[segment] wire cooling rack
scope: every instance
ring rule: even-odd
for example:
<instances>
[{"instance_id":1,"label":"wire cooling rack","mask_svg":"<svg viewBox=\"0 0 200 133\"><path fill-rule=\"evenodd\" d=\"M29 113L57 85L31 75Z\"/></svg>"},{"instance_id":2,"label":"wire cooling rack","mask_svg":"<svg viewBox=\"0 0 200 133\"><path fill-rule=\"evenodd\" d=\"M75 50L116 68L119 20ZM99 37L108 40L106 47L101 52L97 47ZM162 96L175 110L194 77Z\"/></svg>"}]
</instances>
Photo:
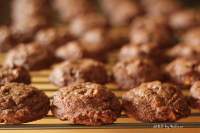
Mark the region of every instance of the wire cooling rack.
<instances>
[{"instance_id":1,"label":"wire cooling rack","mask_svg":"<svg viewBox=\"0 0 200 133\"><path fill-rule=\"evenodd\" d=\"M39 130L60 129L129 129L150 128L200 128L200 111L196 110L192 110L192 114L187 118L182 119L177 122L171 123L145 123L139 122L133 119L134 118L129 118L124 114L122 112L122 114L118 120L114 123L109 125L97 126L92 126L76 125L71 123L67 121L62 121L56 118L49 112L49 114L44 118L40 120L29 123L13 125L11 124L0 124L0 130ZM31 72L32 80L32 85L42 90L51 98L53 94L58 88L53 85L48 81L48 77L51 71L52 70L41 70L43 71ZM106 86L118 96L118 98L121 98L121 95L126 91L120 90L118 90L114 85L110 84ZM0 56L0 62L2 62L2 60L3 56L1 54ZM188 90L184 90L184 94L188 94Z\"/></svg>"}]
</instances>

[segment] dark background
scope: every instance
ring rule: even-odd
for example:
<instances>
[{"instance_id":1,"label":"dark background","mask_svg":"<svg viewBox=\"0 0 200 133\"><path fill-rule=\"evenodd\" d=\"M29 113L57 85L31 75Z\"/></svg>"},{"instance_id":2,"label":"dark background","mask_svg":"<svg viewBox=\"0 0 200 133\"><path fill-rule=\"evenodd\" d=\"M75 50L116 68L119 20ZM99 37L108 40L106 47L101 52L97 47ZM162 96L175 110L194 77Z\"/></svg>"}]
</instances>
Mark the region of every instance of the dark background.
<instances>
[{"instance_id":1,"label":"dark background","mask_svg":"<svg viewBox=\"0 0 200 133\"><path fill-rule=\"evenodd\" d=\"M0 25L7 24L9 24L10 20L10 10L11 12L10 8L10 4L12 0L0 0ZM199 8L200 6L200 0L179 0L182 2L187 6L189 6L193 8Z\"/></svg>"}]
</instances>

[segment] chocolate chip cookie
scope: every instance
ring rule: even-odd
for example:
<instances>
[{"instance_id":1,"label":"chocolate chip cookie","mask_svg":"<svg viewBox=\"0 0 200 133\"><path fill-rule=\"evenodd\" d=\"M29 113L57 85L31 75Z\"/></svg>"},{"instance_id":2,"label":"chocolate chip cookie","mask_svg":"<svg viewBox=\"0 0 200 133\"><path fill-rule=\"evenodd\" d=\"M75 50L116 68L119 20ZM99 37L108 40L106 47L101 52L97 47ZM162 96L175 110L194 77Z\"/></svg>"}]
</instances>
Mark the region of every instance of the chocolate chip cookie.
<instances>
[{"instance_id":1,"label":"chocolate chip cookie","mask_svg":"<svg viewBox=\"0 0 200 133\"><path fill-rule=\"evenodd\" d=\"M172 84L166 83L162 83L158 81L154 81L152 82L144 83L137 87L132 89L125 94L122 99L122 105L126 113L129 117L133 117L137 120L145 122L172 122L177 120L181 118L189 116L191 112L188 104L187 101L182 93L179 88Z\"/></svg>"},{"instance_id":2,"label":"chocolate chip cookie","mask_svg":"<svg viewBox=\"0 0 200 133\"><path fill-rule=\"evenodd\" d=\"M108 75L105 66L101 63L97 61L90 59L79 59L81 60L76 60L66 61L63 63L62 63L54 68L49 78L51 82L58 86L65 86L70 84L74 82L93 82L97 83L104 84L108 81Z\"/></svg>"},{"instance_id":3,"label":"chocolate chip cookie","mask_svg":"<svg viewBox=\"0 0 200 133\"><path fill-rule=\"evenodd\" d=\"M58 118L62 120L68 120L74 123L74 124L93 125L93 126L98 125L110 124L114 122L120 115L121 111L121 106L119 101L115 95L113 93L103 86L98 84L92 83L86 82L88 83L78 83L72 84L66 87L62 88L54 94L52 102L51 110L54 115Z\"/></svg>"},{"instance_id":4,"label":"chocolate chip cookie","mask_svg":"<svg viewBox=\"0 0 200 133\"><path fill-rule=\"evenodd\" d=\"M6 83L8 84L0 85L0 122L3 123L16 124L34 121L42 118L48 113L50 104L49 98L41 91L31 86L19 83Z\"/></svg>"}]
</instances>

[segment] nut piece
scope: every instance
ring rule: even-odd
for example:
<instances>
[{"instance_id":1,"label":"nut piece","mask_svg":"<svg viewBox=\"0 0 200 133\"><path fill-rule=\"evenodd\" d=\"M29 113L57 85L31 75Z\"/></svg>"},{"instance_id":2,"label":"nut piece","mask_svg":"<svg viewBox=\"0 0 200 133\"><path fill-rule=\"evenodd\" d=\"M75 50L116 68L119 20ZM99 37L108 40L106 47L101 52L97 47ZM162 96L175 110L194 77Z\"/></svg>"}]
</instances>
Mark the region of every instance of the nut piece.
<instances>
[{"instance_id":1,"label":"nut piece","mask_svg":"<svg viewBox=\"0 0 200 133\"><path fill-rule=\"evenodd\" d=\"M124 108L126 113L129 117L133 117L138 120L140 121L147 122L173 122L181 118L186 117L190 115L191 111L187 103L187 101L182 93L179 88L172 84L166 83L162 83L158 81L154 81L152 82L144 83L137 87L127 92L122 98L122 102L123 108Z\"/></svg>"}]
</instances>

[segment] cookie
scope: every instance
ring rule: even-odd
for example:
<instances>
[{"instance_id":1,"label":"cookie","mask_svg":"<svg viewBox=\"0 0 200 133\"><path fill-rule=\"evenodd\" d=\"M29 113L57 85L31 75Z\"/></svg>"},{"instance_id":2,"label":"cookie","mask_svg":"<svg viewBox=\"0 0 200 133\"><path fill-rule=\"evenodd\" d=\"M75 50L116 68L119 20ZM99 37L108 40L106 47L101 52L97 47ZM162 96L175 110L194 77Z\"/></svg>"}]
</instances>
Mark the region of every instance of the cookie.
<instances>
[{"instance_id":1,"label":"cookie","mask_svg":"<svg viewBox=\"0 0 200 133\"><path fill-rule=\"evenodd\" d=\"M179 85L184 88L188 88L196 81L200 80L200 69L199 71L200 65L200 61L198 59L190 58L178 58L176 59L170 63L165 67L165 70L169 77L169 80L174 83L178 85Z\"/></svg>"},{"instance_id":2,"label":"cookie","mask_svg":"<svg viewBox=\"0 0 200 133\"><path fill-rule=\"evenodd\" d=\"M174 13L182 9L183 9L183 5L177 0L143 0L141 1L143 6L144 6L146 11L148 15L153 16L163 16L167 18L168 18Z\"/></svg>"},{"instance_id":3,"label":"cookie","mask_svg":"<svg viewBox=\"0 0 200 133\"><path fill-rule=\"evenodd\" d=\"M54 68L49 78L51 82L58 86L65 86L70 84L74 82L93 82L103 84L107 83L108 79L108 75L105 67L103 64L97 61L90 59L79 59L81 60L76 60L66 61L63 63L62 63Z\"/></svg>"},{"instance_id":4,"label":"cookie","mask_svg":"<svg viewBox=\"0 0 200 133\"><path fill-rule=\"evenodd\" d=\"M170 25L175 31L182 32L189 30L191 28L193 28L197 26L200 26L200 18L199 11L192 10L190 9L185 9L187 10L182 10L175 13L170 17L169 22Z\"/></svg>"},{"instance_id":5,"label":"cookie","mask_svg":"<svg viewBox=\"0 0 200 133\"><path fill-rule=\"evenodd\" d=\"M86 14L79 16L75 18L71 21L70 22L69 26L69 30L72 34L73 35L77 37L80 37L81 36L86 32L94 28L106 28L108 24L106 18L103 16L97 13L90 13Z\"/></svg>"},{"instance_id":6,"label":"cookie","mask_svg":"<svg viewBox=\"0 0 200 133\"><path fill-rule=\"evenodd\" d=\"M138 16L144 13L139 3L135 1L129 0L101 0L100 3L102 9L105 14L107 15L110 22L113 26L126 26L131 23L132 20Z\"/></svg>"},{"instance_id":7,"label":"cookie","mask_svg":"<svg viewBox=\"0 0 200 133\"><path fill-rule=\"evenodd\" d=\"M57 49L55 53L56 57L60 60L77 60L85 57L86 55L86 53L84 49L83 49L78 41L73 41L69 42L62 46Z\"/></svg>"},{"instance_id":8,"label":"cookie","mask_svg":"<svg viewBox=\"0 0 200 133\"><path fill-rule=\"evenodd\" d=\"M167 48L173 45L173 41L174 42L171 30L166 24L159 20L149 17L140 17L136 19L135 18L135 22L134 20L133 23L131 27L130 35L130 39L133 44L137 44L140 45L149 43L153 43L157 44L158 48L165 49L163 48Z\"/></svg>"},{"instance_id":9,"label":"cookie","mask_svg":"<svg viewBox=\"0 0 200 133\"><path fill-rule=\"evenodd\" d=\"M0 52L6 52L11 49L15 47L14 41L12 35L10 28L6 26L1 26L0 29Z\"/></svg>"},{"instance_id":10,"label":"cookie","mask_svg":"<svg viewBox=\"0 0 200 133\"><path fill-rule=\"evenodd\" d=\"M200 46L193 46L189 44L181 43L178 44L166 51L166 56L170 59L168 60L172 60L174 59L183 57L184 58L199 58L200 52Z\"/></svg>"},{"instance_id":11,"label":"cookie","mask_svg":"<svg viewBox=\"0 0 200 133\"><path fill-rule=\"evenodd\" d=\"M161 77L161 73L160 75L159 69L150 59L140 58L134 58L136 59L122 61L118 62L113 68L113 74L115 81L120 88L123 89L130 89L139 85L144 82L159 80Z\"/></svg>"},{"instance_id":12,"label":"cookie","mask_svg":"<svg viewBox=\"0 0 200 133\"><path fill-rule=\"evenodd\" d=\"M14 67L12 68L0 66L0 84L3 84L13 82L28 84L32 83L31 82L31 78L30 74L27 69L26 69L22 67Z\"/></svg>"},{"instance_id":13,"label":"cookie","mask_svg":"<svg viewBox=\"0 0 200 133\"><path fill-rule=\"evenodd\" d=\"M159 60L158 57L160 58L161 52L157 47L157 44L151 43L146 44L142 45L136 45L131 43L131 44L126 45L121 48L118 55L118 59L121 61L125 60L129 60L137 58L141 58L143 57L151 59L157 61L155 60Z\"/></svg>"},{"instance_id":14,"label":"cookie","mask_svg":"<svg viewBox=\"0 0 200 133\"><path fill-rule=\"evenodd\" d=\"M83 49L84 49L87 54L88 57L93 58L99 58L97 57L102 56L108 51L112 48L112 44L114 43L114 38L111 38L109 31L109 30L98 28L94 28L96 29L92 29L86 32L80 39L80 44Z\"/></svg>"},{"instance_id":15,"label":"cookie","mask_svg":"<svg viewBox=\"0 0 200 133\"><path fill-rule=\"evenodd\" d=\"M43 29L39 31L38 32L35 37L35 42L36 42L54 51L54 50L63 45L67 42L73 39L74 38L69 31L67 27L63 26L58 26L60 27L54 27Z\"/></svg>"},{"instance_id":16,"label":"cookie","mask_svg":"<svg viewBox=\"0 0 200 133\"><path fill-rule=\"evenodd\" d=\"M197 46L198 47L200 43L200 26L198 27L196 27L191 29L184 34L182 38L183 42L189 45L193 46Z\"/></svg>"},{"instance_id":17,"label":"cookie","mask_svg":"<svg viewBox=\"0 0 200 133\"><path fill-rule=\"evenodd\" d=\"M11 9L12 9L11 13L12 25L11 25L14 38L20 42L24 42L32 40L37 31L49 25L48 19L49 15L50 8L49 5L49 1L47 0L13 0Z\"/></svg>"},{"instance_id":18,"label":"cookie","mask_svg":"<svg viewBox=\"0 0 200 133\"><path fill-rule=\"evenodd\" d=\"M34 43L22 44L21 44L14 49L8 52L6 56L6 58L4 64L6 66L12 67L15 66L22 66L30 70L36 70L43 69L48 67L53 63L54 59L54 57L52 53L47 49L38 44L33 42Z\"/></svg>"},{"instance_id":19,"label":"cookie","mask_svg":"<svg viewBox=\"0 0 200 133\"><path fill-rule=\"evenodd\" d=\"M62 88L54 94L52 102L51 110L54 115L58 118L62 120L68 120L75 124L92 125L92 126L99 125L110 124L114 122L120 115L121 111L121 106L119 101L115 95L113 93L103 86L98 84L92 83L86 82L88 83L78 83L72 84L66 87Z\"/></svg>"},{"instance_id":20,"label":"cookie","mask_svg":"<svg viewBox=\"0 0 200 133\"><path fill-rule=\"evenodd\" d=\"M180 119L181 118L186 117L190 115L191 111L188 104L187 105L187 101L182 93L179 88L172 84L166 83L162 83L158 81L154 81L152 82L144 83L137 87L127 92L122 98L122 105L126 113L129 117L133 117L137 120L145 122L173 122Z\"/></svg>"},{"instance_id":21,"label":"cookie","mask_svg":"<svg viewBox=\"0 0 200 133\"><path fill-rule=\"evenodd\" d=\"M94 7L96 6L92 5L92 2L87 0L54 0L52 5L53 5L56 10L57 11L59 16L61 20L65 22L69 22L72 19L81 15L89 13L94 12L96 11Z\"/></svg>"},{"instance_id":22,"label":"cookie","mask_svg":"<svg viewBox=\"0 0 200 133\"><path fill-rule=\"evenodd\" d=\"M0 85L0 122L2 123L17 124L22 123L29 122L43 118L48 113L50 104L49 98L41 91L31 86L19 83L6 83L8 84Z\"/></svg>"},{"instance_id":23,"label":"cookie","mask_svg":"<svg viewBox=\"0 0 200 133\"><path fill-rule=\"evenodd\" d=\"M200 109L200 81L197 81L191 86L190 91L191 96L189 97L188 98L189 103L192 108L196 109Z\"/></svg>"}]
</instances>

